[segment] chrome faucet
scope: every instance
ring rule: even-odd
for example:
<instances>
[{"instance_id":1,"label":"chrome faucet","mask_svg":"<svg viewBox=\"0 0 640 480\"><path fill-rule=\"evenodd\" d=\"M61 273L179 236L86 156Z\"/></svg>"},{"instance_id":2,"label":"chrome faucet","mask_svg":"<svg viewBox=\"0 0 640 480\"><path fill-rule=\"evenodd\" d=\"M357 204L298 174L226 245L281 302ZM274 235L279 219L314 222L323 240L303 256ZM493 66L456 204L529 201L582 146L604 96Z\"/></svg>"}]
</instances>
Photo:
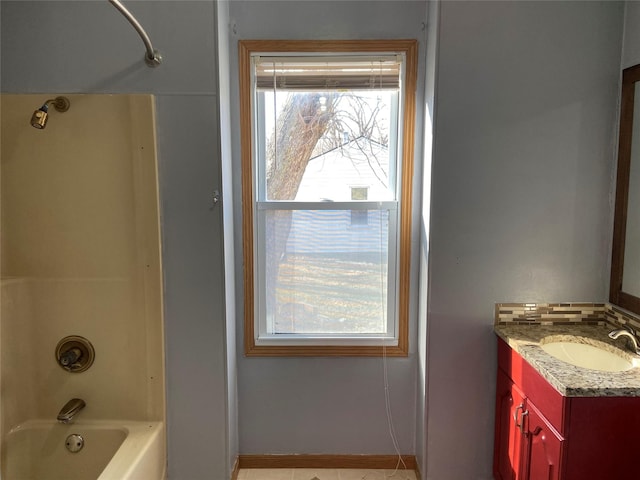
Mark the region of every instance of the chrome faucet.
<instances>
[{"instance_id":1,"label":"chrome faucet","mask_svg":"<svg viewBox=\"0 0 640 480\"><path fill-rule=\"evenodd\" d=\"M640 344L636 336L634 331L629 328L620 328L622 329L613 330L608 334L610 338L615 340L622 336L628 338L632 344L632 348L635 354L640 355Z\"/></svg>"},{"instance_id":2,"label":"chrome faucet","mask_svg":"<svg viewBox=\"0 0 640 480\"><path fill-rule=\"evenodd\" d=\"M66 424L71 422L73 419L86 405L85 401L77 398L73 398L64 405L58 414L57 418L58 422Z\"/></svg>"}]
</instances>

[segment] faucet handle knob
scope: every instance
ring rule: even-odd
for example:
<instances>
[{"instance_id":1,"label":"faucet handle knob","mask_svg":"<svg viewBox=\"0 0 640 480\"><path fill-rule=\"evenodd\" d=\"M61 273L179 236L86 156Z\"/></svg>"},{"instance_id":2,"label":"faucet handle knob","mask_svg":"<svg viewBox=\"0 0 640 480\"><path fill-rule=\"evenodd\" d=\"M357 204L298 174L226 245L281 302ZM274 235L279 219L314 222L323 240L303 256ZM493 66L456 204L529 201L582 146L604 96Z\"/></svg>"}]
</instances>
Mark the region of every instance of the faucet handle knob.
<instances>
[{"instance_id":1,"label":"faucet handle knob","mask_svg":"<svg viewBox=\"0 0 640 480\"><path fill-rule=\"evenodd\" d=\"M66 351L60 356L59 360L60 366L71 368L72 365L78 362L82 355L82 351L78 348L73 347Z\"/></svg>"},{"instance_id":2,"label":"faucet handle knob","mask_svg":"<svg viewBox=\"0 0 640 480\"><path fill-rule=\"evenodd\" d=\"M86 338L79 336L69 336L62 339L58 344L55 351L55 357L60 367L71 373L79 373L84 371L92 365L95 357L95 351L92 344Z\"/></svg>"}]
</instances>

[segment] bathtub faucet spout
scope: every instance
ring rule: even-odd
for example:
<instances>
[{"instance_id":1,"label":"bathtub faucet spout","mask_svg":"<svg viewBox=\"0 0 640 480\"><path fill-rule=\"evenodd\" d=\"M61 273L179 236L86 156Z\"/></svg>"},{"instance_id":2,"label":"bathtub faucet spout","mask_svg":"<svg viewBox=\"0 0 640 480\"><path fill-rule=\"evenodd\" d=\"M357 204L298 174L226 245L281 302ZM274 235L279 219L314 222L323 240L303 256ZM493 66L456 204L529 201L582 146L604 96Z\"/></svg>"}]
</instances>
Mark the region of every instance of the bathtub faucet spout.
<instances>
[{"instance_id":1,"label":"bathtub faucet spout","mask_svg":"<svg viewBox=\"0 0 640 480\"><path fill-rule=\"evenodd\" d=\"M77 398L73 398L64 405L58 414L57 419L60 423L64 423L65 424L70 423L73 419L86 405L85 401Z\"/></svg>"}]
</instances>

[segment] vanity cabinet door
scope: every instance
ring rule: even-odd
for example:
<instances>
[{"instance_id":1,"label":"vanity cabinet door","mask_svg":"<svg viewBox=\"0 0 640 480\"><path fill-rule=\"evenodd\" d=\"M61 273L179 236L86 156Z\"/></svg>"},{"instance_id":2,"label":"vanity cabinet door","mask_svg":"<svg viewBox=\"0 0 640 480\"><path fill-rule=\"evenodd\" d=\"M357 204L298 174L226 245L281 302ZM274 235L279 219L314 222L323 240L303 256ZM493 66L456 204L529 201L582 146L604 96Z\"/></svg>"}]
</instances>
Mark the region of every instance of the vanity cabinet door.
<instances>
[{"instance_id":1,"label":"vanity cabinet door","mask_svg":"<svg viewBox=\"0 0 640 480\"><path fill-rule=\"evenodd\" d=\"M640 425L640 397L564 397L518 354L500 339L498 345L498 369L496 397L496 420L494 454L494 478L498 480L639 480L638 452ZM523 423L524 417L524 432L517 426ZM524 408L517 408L522 403Z\"/></svg>"},{"instance_id":2,"label":"vanity cabinet door","mask_svg":"<svg viewBox=\"0 0 640 480\"><path fill-rule=\"evenodd\" d=\"M562 452L564 440L549 423L536 407L529 401L527 405L528 414L525 422L526 426L525 461L525 473L524 478L527 480L560 480L562 477Z\"/></svg>"},{"instance_id":3,"label":"vanity cabinet door","mask_svg":"<svg viewBox=\"0 0 640 480\"><path fill-rule=\"evenodd\" d=\"M519 480L523 478L521 474L522 466L522 446L524 438L521 427L525 410L525 398L522 392L502 370L498 370L496 397L496 416L494 462L494 476L496 480Z\"/></svg>"}]
</instances>

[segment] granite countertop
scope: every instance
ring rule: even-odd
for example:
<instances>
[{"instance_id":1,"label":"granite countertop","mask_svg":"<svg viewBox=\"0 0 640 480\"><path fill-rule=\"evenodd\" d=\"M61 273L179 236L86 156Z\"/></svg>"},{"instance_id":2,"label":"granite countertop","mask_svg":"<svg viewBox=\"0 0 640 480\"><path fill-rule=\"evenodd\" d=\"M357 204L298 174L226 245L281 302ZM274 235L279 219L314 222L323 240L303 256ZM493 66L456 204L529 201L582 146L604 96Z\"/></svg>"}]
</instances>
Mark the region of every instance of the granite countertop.
<instances>
[{"instance_id":1,"label":"granite countertop","mask_svg":"<svg viewBox=\"0 0 640 480\"><path fill-rule=\"evenodd\" d=\"M613 341L607 335L614 328L610 325L582 325L578 323L574 325L494 325L494 332L530 364L557 390L564 396L571 397L602 396L624 396L629 397L640 396L640 367L621 372L607 372L583 368L569 364L557 359L544 351L540 346L544 342L569 340L576 342L596 345L601 348L615 352L630 359L636 356L630 351L625 349L625 342L620 339Z\"/></svg>"}]
</instances>

